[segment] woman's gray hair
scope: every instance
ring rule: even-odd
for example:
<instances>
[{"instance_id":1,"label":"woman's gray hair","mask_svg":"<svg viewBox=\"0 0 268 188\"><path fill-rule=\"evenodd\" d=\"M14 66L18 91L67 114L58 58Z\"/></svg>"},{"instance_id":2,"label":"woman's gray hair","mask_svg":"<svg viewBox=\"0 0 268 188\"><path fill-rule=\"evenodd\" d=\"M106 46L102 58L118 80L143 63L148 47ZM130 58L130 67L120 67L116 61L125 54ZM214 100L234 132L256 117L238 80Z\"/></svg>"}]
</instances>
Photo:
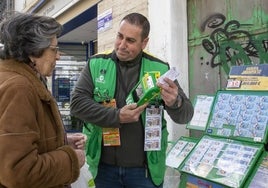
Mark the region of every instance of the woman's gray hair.
<instances>
[{"instance_id":1,"label":"woman's gray hair","mask_svg":"<svg viewBox=\"0 0 268 188\"><path fill-rule=\"evenodd\" d=\"M3 45L0 49L0 59L14 59L18 61L26 63L30 63L29 56L40 57L43 53L45 49L49 47L51 43L51 39L54 37L58 37L62 31L62 25L53 18L44 16L40 16L32 14L22 13L17 13L7 19L1 23L0 32L0 41Z\"/></svg>"}]
</instances>

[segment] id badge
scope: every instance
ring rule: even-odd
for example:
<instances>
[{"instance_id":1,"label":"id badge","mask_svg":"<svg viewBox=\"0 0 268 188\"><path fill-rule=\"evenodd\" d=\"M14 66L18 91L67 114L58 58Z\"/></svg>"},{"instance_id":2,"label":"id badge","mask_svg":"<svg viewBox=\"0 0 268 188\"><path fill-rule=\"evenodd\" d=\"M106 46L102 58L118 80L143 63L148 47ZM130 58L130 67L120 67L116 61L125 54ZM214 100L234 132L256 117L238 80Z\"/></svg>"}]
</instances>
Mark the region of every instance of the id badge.
<instances>
[{"instance_id":1,"label":"id badge","mask_svg":"<svg viewBox=\"0 0 268 188\"><path fill-rule=\"evenodd\" d=\"M103 142L104 146L120 146L120 135L119 128L104 128L102 129L103 135Z\"/></svg>"},{"instance_id":2,"label":"id badge","mask_svg":"<svg viewBox=\"0 0 268 188\"><path fill-rule=\"evenodd\" d=\"M104 146L120 146L121 142L120 144L120 133L119 128L102 128L102 130L103 142ZM113 99L108 102L105 101L103 104L104 106L109 107L115 108L116 107L116 103L115 99Z\"/></svg>"},{"instance_id":3,"label":"id badge","mask_svg":"<svg viewBox=\"0 0 268 188\"><path fill-rule=\"evenodd\" d=\"M161 146L162 128L162 120L163 110L163 106L157 106L152 105L152 106L146 108L146 114L145 131L145 135L144 150L147 151L157 151L161 150Z\"/></svg>"}]
</instances>

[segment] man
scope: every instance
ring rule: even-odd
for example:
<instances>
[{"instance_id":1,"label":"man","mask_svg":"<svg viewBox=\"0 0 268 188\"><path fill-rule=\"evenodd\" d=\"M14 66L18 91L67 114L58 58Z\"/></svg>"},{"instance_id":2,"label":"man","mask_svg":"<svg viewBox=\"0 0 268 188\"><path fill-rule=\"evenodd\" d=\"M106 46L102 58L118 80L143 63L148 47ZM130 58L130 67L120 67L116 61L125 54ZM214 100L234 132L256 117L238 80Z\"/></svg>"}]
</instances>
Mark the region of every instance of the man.
<instances>
[{"instance_id":1,"label":"man","mask_svg":"<svg viewBox=\"0 0 268 188\"><path fill-rule=\"evenodd\" d=\"M165 171L165 164L167 141L168 134L164 117L163 109L165 109L174 122L184 124L190 121L193 115L193 107L176 80L175 82L165 77L166 84L157 83L161 90L160 98L138 106L136 103L126 105L126 99L132 90L143 76L147 72L159 72L163 75L169 68L168 64L142 51L147 46L150 25L146 17L137 13L132 13L122 18L117 34L113 51L109 53L96 55L90 58L88 63L83 70L72 95L71 106L71 113L86 122L82 131L88 136L86 150L87 159L97 188L134 187L162 187ZM155 126L153 130L150 129L149 124ZM150 116L150 112L157 112Z\"/></svg>"}]
</instances>

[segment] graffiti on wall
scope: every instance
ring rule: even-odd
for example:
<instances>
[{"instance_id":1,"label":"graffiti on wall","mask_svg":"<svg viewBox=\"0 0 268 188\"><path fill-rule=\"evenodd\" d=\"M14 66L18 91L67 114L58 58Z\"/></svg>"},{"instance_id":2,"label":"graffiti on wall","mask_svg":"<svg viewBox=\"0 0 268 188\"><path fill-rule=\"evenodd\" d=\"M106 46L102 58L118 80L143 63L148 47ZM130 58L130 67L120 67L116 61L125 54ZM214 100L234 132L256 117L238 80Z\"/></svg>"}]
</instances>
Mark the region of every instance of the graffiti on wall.
<instances>
[{"instance_id":1,"label":"graffiti on wall","mask_svg":"<svg viewBox=\"0 0 268 188\"><path fill-rule=\"evenodd\" d=\"M213 14L205 21L201 27L201 31L203 31L207 28L211 29L212 31L208 37L202 40L202 45L205 50L212 56L210 60L210 64L212 68L218 66L222 66L225 72L228 74L231 66L240 65L261 64L268 63L268 36L267 31L263 33L255 34L251 34L249 31L252 25L240 23L240 22L236 20L232 20L227 22L225 16L221 14Z\"/></svg>"}]
</instances>

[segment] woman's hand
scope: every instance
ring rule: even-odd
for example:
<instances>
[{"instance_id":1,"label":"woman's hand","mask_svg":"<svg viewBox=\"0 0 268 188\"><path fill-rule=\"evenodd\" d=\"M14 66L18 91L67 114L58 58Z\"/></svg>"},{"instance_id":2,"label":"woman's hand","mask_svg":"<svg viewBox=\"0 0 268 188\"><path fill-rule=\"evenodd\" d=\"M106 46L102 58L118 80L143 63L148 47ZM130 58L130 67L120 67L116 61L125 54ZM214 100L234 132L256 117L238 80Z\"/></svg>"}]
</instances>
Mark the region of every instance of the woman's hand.
<instances>
[{"instance_id":1,"label":"woman's hand","mask_svg":"<svg viewBox=\"0 0 268 188\"><path fill-rule=\"evenodd\" d=\"M86 139L87 139L86 135L85 135L82 133L67 133L67 138L68 144L72 146L75 149L80 149L84 150L85 148Z\"/></svg>"},{"instance_id":2,"label":"woman's hand","mask_svg":"<svg viewBox=\"0 0 268 188\"><path fill-rule=\"evenodd\" d=\"M84 150L76 149L75 150L75 151L77 155L78 160L80 168L85 164L85 151Z\"/></svg>"}]
</instances>

